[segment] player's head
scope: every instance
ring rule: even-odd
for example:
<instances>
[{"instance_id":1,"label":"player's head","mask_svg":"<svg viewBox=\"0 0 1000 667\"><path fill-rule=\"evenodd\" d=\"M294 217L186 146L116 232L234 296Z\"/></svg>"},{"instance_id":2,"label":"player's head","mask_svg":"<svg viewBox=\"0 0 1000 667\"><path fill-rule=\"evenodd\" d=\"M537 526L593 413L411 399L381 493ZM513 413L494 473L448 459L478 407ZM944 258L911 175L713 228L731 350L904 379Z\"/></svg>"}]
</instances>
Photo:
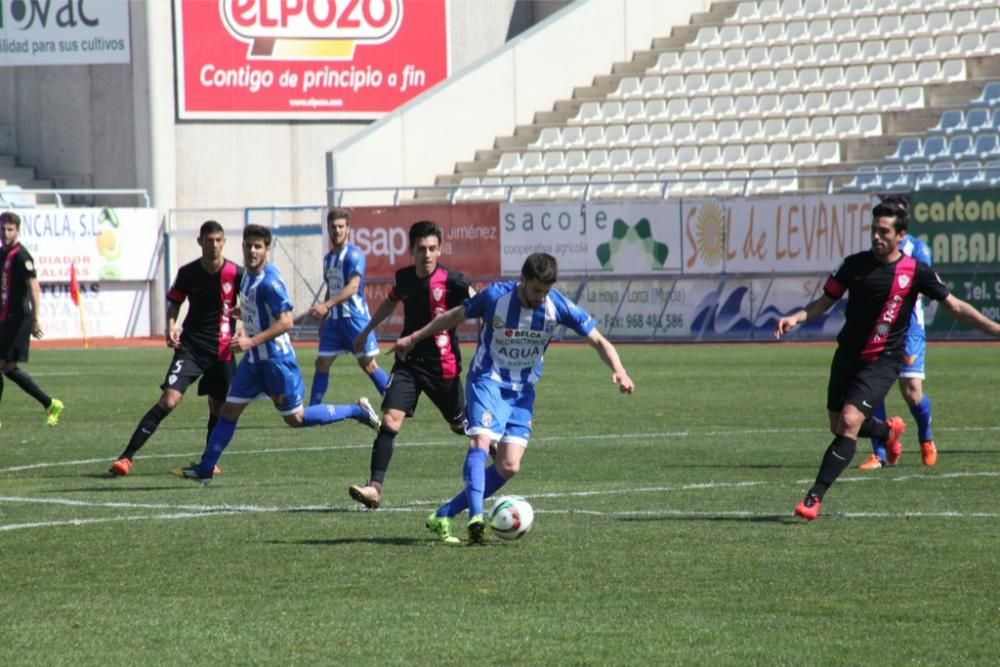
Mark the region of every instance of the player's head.
<instances>
[{"instance_id":1,"label":"player's head","mask_svg":"<svg viewBox=\"0 0 1000 667\"><path fill-rule=\"evenodd\" d=\"M908 232L908 226L909 208L907 199L900 195L887 195L872 209L873 222L880 218L892 218L891 222L896 232Z\"/></svg>"},{"instance_id":2,"label":"player's head","mask_svg":"<svg viewBox=\"0 0 1000 667\"><path fill-rule=\"evenodd\" d=\"M554 285L558 278L558 268L556 258L546 253L533 253L527 257L522 266L521 277L518 287L518 295L522 303L531 308L537 308L542 304Z\"/></svg>"},{"instance_id":3,"label":"player's head","mask_svg":"<svg viewBox=\"0 0 1000 667\"><path fill-rule=\"evenodd\" d=\"M409 243L413 262L419 277L425 277L434 272L437 268L442 248L443 235L440 227L432 221L422 220L412 224L409 231Z\"/></svg>"},{"instance_id":4,"label":"player's head","mask_svg":"<svg viewBox=\"0 0 1000 667\"><path fill-rule=\"evenodd\" d=\"M4 246L9 246L16 243L19 233L21 224L21 220L19 215L11 211L0 213L0 229L2 229L2 236L0 236L0 242Z\"/></svg>"},{"instance_id":5,"label":"player's head","mask_svg":"<svg viewBox=\"0 0 1000 667\"><path fill-rule=\"evenodd\" d=\"M908 209L906 205L895 199L891 200L887 198L873 208L871 230L873 252L878 258L888 261L894 261L898 252L898 245L906 235L908 223Z\"/></svg>"},{"instance_id":6,"label":"player's head","mask_svg":"<svg viewBox=\"0 0 1000 667\"><path fill-rule=\"evenodd\" d=\"M221 224L214 220L207 220L200 227L198 239L198 243L202 250L202 254L203 258L209 261L214 261L218 259L222 256L222 252L225 242L225 233Z\"/></svg>"},{"instance_id":7,"label":"player's head","mask_svg":"<svg viewBox=\"0 0 1000 667\"><path fill-rule=\"evenodd\" d=\"M244 265L246 269L252 272L259 271L267 261L267 256L272 240L271 230L263 226L255 224L245 226L243 233L243 243Z\"/></svg>"},{"instance_id":8,"label":"player's head","mask_svg":"<svg viewBox=\"0 0 1000 667\"><path fill-rule=\"evenodd\" d=\"M341 247L347 242L350 223L350 210L343 208L331 208L327 214L327 229L329 237L333 246L337 248Z\"/></svg>"}]
</instances>

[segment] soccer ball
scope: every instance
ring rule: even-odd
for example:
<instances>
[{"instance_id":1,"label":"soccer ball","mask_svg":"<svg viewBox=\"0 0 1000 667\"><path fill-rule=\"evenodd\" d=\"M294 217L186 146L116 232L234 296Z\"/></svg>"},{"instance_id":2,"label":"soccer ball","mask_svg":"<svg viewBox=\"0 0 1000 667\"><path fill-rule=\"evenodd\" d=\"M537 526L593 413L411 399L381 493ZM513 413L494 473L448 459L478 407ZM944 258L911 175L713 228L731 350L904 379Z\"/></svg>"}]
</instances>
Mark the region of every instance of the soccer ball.
<instances>
[{"instance_id":1,"label":"soccer ball","mask_svg":"<svg viewBox=\"0 0 1000 667\"><path fill-rule=\"evenodd\" d=\"M489 513L488 521L490 526L497 536L506 540L514 540L523 537L531 528L533 524L534 512L532 506L523 497L510 495L498 498L494 501Z\"/></svg>"}]
</instances>

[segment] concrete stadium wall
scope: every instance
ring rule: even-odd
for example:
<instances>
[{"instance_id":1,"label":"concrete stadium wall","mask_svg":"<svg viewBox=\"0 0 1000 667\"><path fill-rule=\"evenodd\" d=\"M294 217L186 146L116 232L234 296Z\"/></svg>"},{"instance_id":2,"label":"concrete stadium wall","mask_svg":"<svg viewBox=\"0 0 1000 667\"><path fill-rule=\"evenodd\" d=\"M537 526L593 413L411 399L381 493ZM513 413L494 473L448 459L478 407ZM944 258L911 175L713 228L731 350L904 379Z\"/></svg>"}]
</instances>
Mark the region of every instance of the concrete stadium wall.
<instances>
[{"instance_id":1,"label":"concrete stadium wall","mask_svg":"<svg viewBox=\"0 0 1000 667\"><path fill-rule=\"evenodd\" d=\"M558 96L569 97L574 86L590 86L594 75L610 71L613 62L629 60L634 50L649 48L653 37L669 35L671 25L688 23L693 13L709 9L709 0L581 0L453 75L449 79L348 140L330 144L332 166L329 185L332 189L428 185L436 175L451 173L456 162L471 159L476 149L492 147L494 137L511 134L517 125L531 122L536 112L549 109ZM344 203L356 205L391 202L391 192L353 193Z\"/></svg>"},{"instance_id":2,"label":"concrete stadium wall","mask_svg":"<svg viewBox=\"0 0 1000 667\"><path fill-rule=\"evenodd\" d=\"M36 167L38 177L51 179L57 188L147 188L159 210L283 204L322 204L325 200L325 150L368 128L370 122L179 122L176 118L171 1L130 0L132 62L127 65L0 67L0 126L12 130L0 133L0 153L16 153L21 164ZM452 73L459 70L566 4L570 0L448 0ZM377 167L382 157L373 155L368 161Z\"/></svg>"}]
</instances>

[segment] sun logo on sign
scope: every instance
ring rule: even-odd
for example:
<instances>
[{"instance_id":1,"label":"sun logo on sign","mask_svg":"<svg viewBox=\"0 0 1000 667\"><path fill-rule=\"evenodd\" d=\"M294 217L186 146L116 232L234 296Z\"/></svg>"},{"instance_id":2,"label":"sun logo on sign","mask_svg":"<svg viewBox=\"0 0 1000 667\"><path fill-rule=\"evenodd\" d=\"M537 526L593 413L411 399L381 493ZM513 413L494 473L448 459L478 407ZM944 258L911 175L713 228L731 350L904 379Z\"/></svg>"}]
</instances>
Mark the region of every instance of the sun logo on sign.
<instances>
[{"instance_id":1,"label":"sun logo on sign","mask_svg":"<svg viewBox=\"0 0 1000 667\"><path fill-rule=\"evenodd\" d=\"M724 211L716 201L707 201L702 206L698 214L696 224L696 241L698 252L706 266L713 267L720 265L723 257L724 235Z\"/></svg>"}]
</instances>

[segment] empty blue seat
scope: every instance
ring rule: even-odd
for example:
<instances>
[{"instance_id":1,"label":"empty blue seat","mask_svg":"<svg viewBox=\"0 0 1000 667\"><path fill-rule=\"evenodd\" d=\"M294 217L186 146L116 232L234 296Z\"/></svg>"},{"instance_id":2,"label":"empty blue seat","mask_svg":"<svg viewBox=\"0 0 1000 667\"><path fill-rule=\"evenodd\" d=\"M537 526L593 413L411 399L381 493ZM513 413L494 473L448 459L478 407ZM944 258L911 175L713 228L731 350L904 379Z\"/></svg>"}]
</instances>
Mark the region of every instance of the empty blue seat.
<instances>
[{"instance_id":1,"label":"empty blue seat","mask_svg":"<svg viewBox=\"0 0 1000 667\"><path fill-rule=\"evenodd\" d=\"M907 180L911 188L918 189L930 183L930 177L928 165L925 163L915 163L907 166L906 171Z\"/></svg>"},{"instance_id":2,"label":"empty blue seat","mask_svg":"<svg viewBox=\"0 0 1000 667\"><path fill-rule=\"evenodd\" d=\"M973 150L973 155L981 161L990 160L1000 156L1000 136L994 133L988 134L981 134L977 136Z\"/></svg>"},{"instance_id":3,"label":"empty blue seat","mask_svg":"<svg viewBox=\"0 0 1000 667\"><path fill-rule=\"evenodd\" d=\"M963 131L972 132L976 132L989 129L991 125L991 118L990 109L984 107L971 109L966 115Z\"/></svg>"},{"instance_id":4,"label":"empty blue seat","mask_svg":"<svg viewBox=\"0 0 1000 667\"><path fill-rule=\"evenodd\" d=\"M973 155L973 137L969 134L959 134L952 137L949 142L948 151L950 157L956 160L966 159Z\"/></svg>"},{"instance_id":5,"label":"empty blue seat","mask_svg":"<svg viewBox=\"0 0 1000 667\"><path fill-rule=\"evenodd\" d=\"M959 178L953 162L939 162L932 166L930 171L931 183L935 188L944 189L954 187L959 185Z\"/></svg>"},{"instance_id":6,"label":"empty blue seat","mask_svg":"<svg viewBox=\"0 0 1000 667\"><path fill-rule=\"evenodd\" d=\"M957 168L959 180L962 187L974 187L986 185L985 173L981 163L977 161L966 161L959 164Z\"/></svg>"},{"instance_id":7,"label":"empty blue seat","mask_svg":"<svg viewBox=\"0 0 1000 667\"><path fill-rule=\"evenodd\" d=\"M970 102L970 106L997 106L1000 102L1000 82L992 82L985 85L979 97Z\"/></svg>"},{"instance_id":8,"label":"empty blue seat","mask_svg":"<svg viewBox=\"0 0 1000 667\"><path fill-rule=\"evenodd\" d=\"M881 187L882 183L878 167L872 166L863 166L857 168L854 177L842 188L847 191L868 191L877 189Z\"/></svg>"},{"instance_id":9,"label":"empty blue seat","mask_svg":"<svg viewBox=\"0 0 1000 667\"><path fill-rule=\"evenodd\" d=\"M985 182L990 185L1000 185L1000 160L988 162L985 166L984 173Z\"/></svg>"},{"instance_id":10,"label":"empty blue seat","mask_svg":"<svg viewBox=\"0 0 1000 667\"><path fill-rule=\"evenodd\" d=\"M936 133L949 134L964 126L964 112L961 110L945 110L942 114L937 125L927 131L930 133Z\"/></svg>"},{"instance_id":11,"label":"empty blue seat","mask_svg":"<svg viewBox=\"0 0 1000 667\"><path fill-rule=\"evenodd\" d=\"M921 147L921 139L911 137L900 140L895 152L886 158L888 162L906 162L922 154Z\"/></svg>"},{"instance_id":12,"label":"empty blue seat","mask_svg":"<svg viewBox=\"0 0 1000 667\"><path fill-rule=\"evenodd\" d=\"M903 166L899 164L892 164L881 167L880 175L882 186L885 190L904 190L909 189L909 180Z\"/></svg>"},{"instance_id":13,"label":"empty blue seat","mask_svg":"<svg viewBox=\"0 0 1000 667\"><path fill-rule=\"evenodd\" d=\"M923 159L930 161L941 159L945 159L949 157L948 148L948 140L941 136L931 136L924 140L922 154Z\"/></svg>"}]
</instances>

